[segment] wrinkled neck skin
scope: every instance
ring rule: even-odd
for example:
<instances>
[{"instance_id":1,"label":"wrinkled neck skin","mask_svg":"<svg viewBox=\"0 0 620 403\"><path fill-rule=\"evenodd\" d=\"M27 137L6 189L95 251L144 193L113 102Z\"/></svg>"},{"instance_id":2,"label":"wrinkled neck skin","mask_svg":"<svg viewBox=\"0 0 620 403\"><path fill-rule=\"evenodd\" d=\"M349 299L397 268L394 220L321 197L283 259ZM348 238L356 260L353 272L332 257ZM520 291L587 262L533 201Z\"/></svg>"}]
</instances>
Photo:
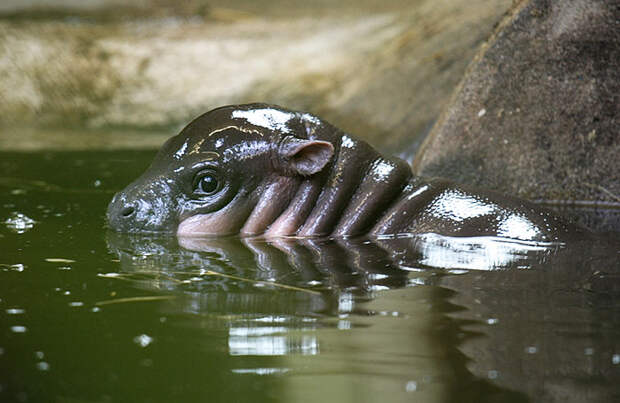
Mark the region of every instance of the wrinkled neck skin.
<instances>
[{"instance_id":1,"label":"wrinkled neck skin","mask_svg":"<svg viewBox=\"0 0 620 403\"><path fill-rule=\"evenodd\" d=\"M362 234L370 229L391 202L397 198L411 177L411 171L406 162L398 159L390 160L381 156L366 143L356 140L341 132L336 132L334 136L321 135L315 138L330 141L334 146L335 154L332 161L320 173L306 177L275 174L269 177L243 202L232 202L222 210L212 213L194 215L180 222L176 235L184 237L210 235L237 234L244 236L262 236L268 238L291 236L307 237L330 236L350 236Z\"/></svg>"}]
</instances>

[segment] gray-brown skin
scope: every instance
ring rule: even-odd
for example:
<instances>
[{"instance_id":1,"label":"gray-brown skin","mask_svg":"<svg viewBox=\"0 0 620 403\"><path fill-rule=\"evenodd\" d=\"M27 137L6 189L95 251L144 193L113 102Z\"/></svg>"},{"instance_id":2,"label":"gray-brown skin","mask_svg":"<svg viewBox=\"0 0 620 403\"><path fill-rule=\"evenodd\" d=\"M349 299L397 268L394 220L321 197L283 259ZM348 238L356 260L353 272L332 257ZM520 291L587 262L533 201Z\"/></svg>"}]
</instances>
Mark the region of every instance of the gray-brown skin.
<instances>
[{"instance_id":1,"label":"gray-brown skin","mask_svg":"<svg viewBox=\"0 0 620 403\"><path fill-rule=\"evenodd\" d=\"M165 232L185 236L230 235L277 237L352 236L365 234L374 237L397 234L432 233L448 236L494 236L516 240L551 242L562 241L585 231L566 222L549 212L522 200L473 189L440 179L425 179L413 176L409 165L402 160L381 155L365 142L354 138L315 116L264 104L219 107L199 117L165 143L146 172L113 198L107 211L110 228L122 232Z\"/></svg>"}]
</instances>

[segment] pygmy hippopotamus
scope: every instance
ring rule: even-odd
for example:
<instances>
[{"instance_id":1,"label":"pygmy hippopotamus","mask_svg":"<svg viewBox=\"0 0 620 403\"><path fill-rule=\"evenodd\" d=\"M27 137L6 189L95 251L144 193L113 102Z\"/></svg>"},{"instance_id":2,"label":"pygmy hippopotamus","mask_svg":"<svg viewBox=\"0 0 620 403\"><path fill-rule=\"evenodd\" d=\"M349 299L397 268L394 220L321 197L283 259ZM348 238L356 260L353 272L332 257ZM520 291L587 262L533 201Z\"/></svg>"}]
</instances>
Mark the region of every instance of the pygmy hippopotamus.
<instances>
[{"instance_id":1,"label":"pygmy hippopotamus","mask_svg":"<svg viewBox=\"0 0 620 403\"><path fill-rule=\"evenodd\" d=\"M572 233L584 231L551 213L523 200L479 190L440 179L426 179L413 176L409 165L401 159L381 155L368 144L344 132L315 116L265 104L249 104L217 108L200 116L165 143L146 172L112 199L107 214L110 228L122 232L158 232L175 233L179 236L229 235L277 237L354 236L363 234L373 237L402 234L434 233L447 236L493 236L522 241L551 242L562 241Z\"/></svg>"}]
</instances>

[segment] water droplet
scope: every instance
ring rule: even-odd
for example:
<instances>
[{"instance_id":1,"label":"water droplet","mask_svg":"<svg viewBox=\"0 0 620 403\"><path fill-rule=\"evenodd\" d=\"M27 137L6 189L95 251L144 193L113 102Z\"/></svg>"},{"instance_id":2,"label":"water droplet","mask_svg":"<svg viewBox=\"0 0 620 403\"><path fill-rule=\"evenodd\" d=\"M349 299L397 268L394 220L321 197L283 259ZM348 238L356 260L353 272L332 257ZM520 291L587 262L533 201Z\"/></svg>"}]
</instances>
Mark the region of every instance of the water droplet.
<instances>
[{"instance_id":1,"label":"water droplet","mask_svg":"<svg viewBox=\"0 0 620 403\"><path fill-rule=\"evenodd\" d=\"M93 182L94 187L100 187L102 183L100 179L99 181L98 179L94 181L94 184Z\"/></svg>"},{"instance_id":2,"label":"water droplet","mask_svg":"<svg viewBox=\"0 0 620 403\"><path fill-rule=\"evenodd\" d=\"M110 272L108 273L98 273L97 275L98 277L109 278L113 278L121 276L121 274L120 273Z\"/></svg>"},{"instance_id":3,"label":"water droplet","mask_svg":"<svg viewBox=\"0 0 620 403\"><path fill-rule=\"evenodd\" d=\"M488 371L487 375L489 379L494 379L498 378L499 374L500 373L496 370L491 370L489 371Z\"/></svg>"},{"instance_id":4,"label":"water droplet","mask_svg":"<svg viewBox=\"0 0 620 403\"><path fill-rule=\"evenodd\" d=\"M589 356L594 354L594 349L590 347L584 349L584 354Z\"/></svg>"},{"instance_id":5,"label":"water droplet","mask_svg":"<svg viewBox=\"0 0 620 403\"><path fill-rule=\"evenodd\" d=\"M140 334L142 335L136 336L133 340L134 342L144 348L151 344L153 342L153 338L145 334Z\"/></svg>"},{"instance_id":6,"label":"water droplet","mask_svg":"<svg viewBox=\"0 0 620 403\"><path fill-rule=\"evenodd\" d=\"M526 347L525 352L529 354L536 354L538 350L537 351L537 347L533 346L528 346L530 347Z\"/></svg>"},{"instance_id":7,"label":"water droplet","mask_svg":"<svg viewBox=\"0 0 620 403\"><path fill-rule=\"evenodd\" d=\"M79 301L75 301L77 302L71 302L70 301L69 306L74 307L80 307L84 305L84 303Z\"/></svg>"},{"instance_id":8,"label":"water droplet","mask_svg":"<svg viewBox=\"0 0 620 403\"><path fill-rule=\"evenodd\" d=\"M486 113L486 109L482 108L484 109L482 109L478 112L478 116L479 118L484 116Z\"/></svg>"},{"instance_id":9,"label":"water droplet","mask_svg":"<svg viewBox=\"0 0 620 403\"><path fill-rule=\"evenodd\" d=\"M43 371L47 371L50 369L50 365L46 362L43 362L43 361L36 364L37 369Z\"/></svg>"},{"instance_id":10,"label":"water droplet","mask_svg":"<svg viewBox=\"0 0 620 403\"><path fill-rule=\"evenodd\" d=\"M24 326L12 326L11 329L14 333L25 333L27 330L28 329Z\"/></svg>"},{"instance_id":11,"label":"water droplet","mask_svg":"<svg viewBox=\"0 0 620 403\"><path fill-rule=\"evenodd\" d=\"M41 351L35 351L35 357L40 360L42 360L44 357L44 353Z\"/></svg>"},{"instance_id":12,"label":"water droplet","mask_svg":"<svg viewBox=\"0 0 620 403\"><path fill-rule=\"evenodd\" d=\"M14 212L3 222L7 228L16 233L21 234L33 228L36 222L36 221L19 212Z\"/></svg>"},{"instance_id":13,"label":"water droplet","mask_svg":"<svg viewBox=\"0 0 620 403\"><path fill-rule=\"evenodd\" d=\"M98 307L93 307L91 310L91 312L96 312L94 313L99 312L100 312L101 309Z\"/></svg>"},{"instance_id":14,"label":"water droplet","mask_svg":"<svg viewBox=\"0 0 620 403\"><path fill-rule=\"evenodd\" d=\"M6 313L11 315L15 315L22 314L26 311L25 310L20 308L8 308L10 309L6 309Z\"/></svg>"},{"instance_id":15,"label":"water droplet","mask_svg":"<svg viewBox=\"0 0 620 403\"><path fill-rule=\"evenodd\" d=\"M46 258L45 260L46 262L57 263L75 263L76 261L71 259L61 258Z\"/></svg>"},{"instance_id":16,"label":"water droplet","mask_svg":"<svg viewBox=\"0 0 620 403\"><path fill-rule=\"evenodd\" d=\"M487 320L487 324L492 325L497 324L499 320L496 318L490 318L488 319Z\"/></svg>"},{"instance_id":17,"label":"water droplet","mask_svg":"<svg viewBox=\"0 0 620 403\"><path fill-rule=\"evenodd\" d=\"M417 382L415 381L408 381L405 387L405 390L408 392L415 392L417 389Z\"/></svg>"},{"instance_id":18,"label":"water droplet","mask_svg":"<svg viewBox=\"0 0 620 403\"><path fill-rule=\"evenodd\" d=\"M9 269L12 271L23 272L26 267L24 264L18 263L19 264L14 264L9 266Z\"/></svg>"},{"instance_id":19,"label":"water droplet","mask_svg":"<svg viewBox=\"0 0 620 403\"><path fill-rule=\"evenodd\" d=\"M615 365L620 364L620 354L614 354L612 357L612 363Z\"/></svg>"},{"instance_id":20,"label":"water droplet","mask_svg":"<svg viewBox=\"0 0 620 403\"><path fill-rule=\"evenodd\" d=\"M248 374L265 375L282 374L291 370L288 368L239 368L237 369L232 369L231 372L237 374Z\"/></svg>"}]
</instances>

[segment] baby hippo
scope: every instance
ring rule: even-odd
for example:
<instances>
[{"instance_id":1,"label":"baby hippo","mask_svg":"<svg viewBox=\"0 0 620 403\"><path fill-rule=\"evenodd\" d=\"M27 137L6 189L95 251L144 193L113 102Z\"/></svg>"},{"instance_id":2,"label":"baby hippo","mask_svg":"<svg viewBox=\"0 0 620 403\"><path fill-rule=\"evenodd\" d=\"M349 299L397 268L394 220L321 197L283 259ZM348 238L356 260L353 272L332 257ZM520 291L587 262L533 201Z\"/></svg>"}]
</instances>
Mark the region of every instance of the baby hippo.
<instances>
[{"instance_id":1,"label":"baby hippo","mask_svg":"<svg viewBox=\"0 0 620 403\"><path fill-rule=\"evenodd\" d=\"M525 201L471 188L440 179L425 179L413 176L409 165L400 159L381 155L365 142L351 136L313 115L264 104L250 104L222 107L201 115L165 143L146 172L112 199L107 214L110 227L118 232L161 232L187 236L230 235L276 237L290 236L303 237L331 236L342 237L361 235L376 237L409 234L434 233L446 236L492 236L522 241L557 242L584 231L549 212Z\"/></svg>"}]
</instances>

